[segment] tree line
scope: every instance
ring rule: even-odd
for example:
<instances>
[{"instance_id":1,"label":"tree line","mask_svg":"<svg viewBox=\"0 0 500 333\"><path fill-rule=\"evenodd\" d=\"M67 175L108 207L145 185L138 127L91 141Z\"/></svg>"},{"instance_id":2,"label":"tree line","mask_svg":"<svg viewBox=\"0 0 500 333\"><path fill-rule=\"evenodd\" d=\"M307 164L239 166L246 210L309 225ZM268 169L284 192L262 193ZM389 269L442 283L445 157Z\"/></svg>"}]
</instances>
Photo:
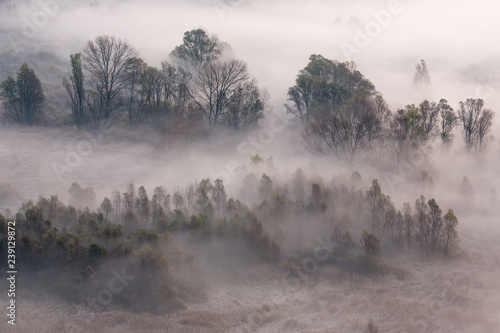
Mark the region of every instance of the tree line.
<instances>
[{"instance_id":1,"label":"tree line","mask_svg":"<svg viewBox=\"0 0 500 333\"><path fill-rule=\"evenodd\" d=\"M7 253L6 232L8 220L15 218L17 232L16 237L18 266L26 273L37 273L37 280L44 284L44 288L74 302L84 302L86 295L98 293L100 280L110 276L105 271L122 269L135 278L123 292L116 296L115 301L134 310L160 312L183 309L185 300L191 300L203 294L203 281L189 282L200 273L195 248L206 253L214 250L210 244L222 244L226 252L212 256L226 261L232 257L236 269L247 269L245 262L264 263L279 270L288 268L291 275L301 277L302 259L308 258L320 235L327 235L324 249L330 256L319 264L332 265L347 273L368 274L381 265L379 259L382 252L407 251L420 253L425 256L450 256L458 251L457 218L451 209L444 214L435 199L426 200L422 195L412 204L406 203L398 210L389 196L383 193L376 178L369 187L356 172L350 178L340 174L329 181L324 181L319 177L307 177L300 168L283 184L264 173L259 178L253 173L247 174L242 185L246 192L241 194L256 199L251 207L227 194L222 180L203 179L183 189L176 188L170 193L162 186L155 187L151 197L143 186L137 187L131 182L124 191L115 191L101 202L95 211L87 207L94 206L95 196L92 187L84 188L75 182L69 189L70 205L64 205L56 196L25 202L15 215L0 216L0 254ZM2 254L0 262L8 257ZM217 265L216 261L204 264Z\"/></svg>"},{"instance_id":2,"label":"tree line","mask_svg":"<svg viewBox=\"0 0 500 333\"><path fill-rule=\"evenodd\" d=\"M490 132L494 115L491 109L486 108L482 99L469 98L460 102L456 112L444 98L438 102L424 101L418 105L408 105L394 113L390 111L380 92L376 91L374 85L359 72L353 62L341 62L329 60L319 55L312 55L307 66L299 72L294 86L289 88L287 95L288 103L284 105L288 113L295 117L303 129L303 136L311 150L333 155L351 167L362 161L371 160L379 163L381 168L388 168L389 164L414 163L415 159L421 156L426 145L440 138L444 148L451 146L453 136L452 132L457 126L461 126L467 152L478 152L483 150L492 139ZM430 80L425 62L422 60L416 67L415 81L417 85L427 84ZM375 156L386 156L391 157L381 161Z\"/></svg>"}]
</instances>

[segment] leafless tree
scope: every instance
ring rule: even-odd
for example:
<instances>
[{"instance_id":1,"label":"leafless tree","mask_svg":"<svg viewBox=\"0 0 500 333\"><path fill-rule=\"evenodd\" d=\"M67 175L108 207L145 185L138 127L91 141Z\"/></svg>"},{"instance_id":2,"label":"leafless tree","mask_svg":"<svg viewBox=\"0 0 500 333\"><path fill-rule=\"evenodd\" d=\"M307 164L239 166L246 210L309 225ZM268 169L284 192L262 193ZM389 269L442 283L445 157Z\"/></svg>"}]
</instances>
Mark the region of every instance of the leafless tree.
<instances>
[{"instance_id":1,"label":"leafless tree","mask_svg":"<svg viewBox=\"0 0 500 333\"><path fill-rule=\"evenodd\" d=\"M158 186L154 188L154 193L151 200L152 208L153 212L160 208L163 208L166 197L166 192L163 186Z\"/></svg>"},{"instance_id":2,"label":"leafless tree","mask_svg":"<svg viewBox=\"0 0 500 333\"><path fill-rule=\"evenodd\" d=\"M372 148L376 140L380 137L382 130L382 123L376 105L370 96L363 94L359 94L353 98L343 106L327 105L320 106L313 113L313 119L307 126L303 134L311 149L323 153L331 153L336 157L345 162L352 167L360 156Z\"/></svg>"},{"instance_id":3,"label":"leafless tree","mask_svg":"<svg viewBox=\"0 0 500 333\"><path fill-rule=\"evenodd\" d=\"M131 58L138 56L138 52L125 41L116 38L112 36L98 36L92 41L88 41L83 51L83 67L89 74L87 77L91 92L89 104L94 120L98 120L104 118L109 118L112 114L116 112L116 107L117 98L122 90L130 83L127 78L126 67L127 61Z\"/></svg>"},{"instance_id":4,"label":"leafless tree","mask_svg":"<svg viewBox=\"0 0 500 333\"><path fill-rule=\"evenodd\" d=\"M268 97L266 92L261 93L258 89L255 84L250 84L245 87L237 97L233 99L227 111L222 116L222 121L229 127L236 129L242 129L249 128L257 124L259 120L264 117L263 111L267 107Z\"/></svg>"},{"instance_id":5,"label":"leafless tree","mask_svg":"<svg viewBox=\"0 0 500 333\"><path fill-rule=\"evenodd\" d=\"M413 234L415 227L414 219L413 219L411 206L408 202L403 204L404 224L404 228L406 239L407 245L410 249L411 245L411 242Z\"/></svg>"},{"instance_id":6,"label":"leafless tree","mask_svg":"<svg viewBox=\"0 0 500 333\"><path fill-rule=\"evenodd\" d=\"M464 139L468 153L474 149L477 151L482 150L487 143L486 138L492 124L492 120L495 113L489 109L484 109L484 101L481 99L475 99L469 98L464 102L460 102L459 117L463 126Z\"/></svg>"},{"instance_id":7,"label":"leafless tree","mask_svg":"<svg viewBox=\"0 0 500 333\"><path fill-rule=\"evenodd\" d=\"M117 190L114 190L112 194L112 204L114 208L114 215L115 223L119 223L121 219L121 215L122 199L121 193Z\"/></svg>"},{"instance_id":8,"label":"leafless tree","mask_svg":"<svg viewBox=\"0 0 500 333\"><path fill-rule=\"evenodd\" d=\"M135 188L133 183L129 183L127 187L127 191L123 194L123 204L126 212L129 213L133 213L134 211L135 197L136 197Z\"/></svg>"},{"instance_id":9,"label":"leafless tree","mask_svg":"<svg viewBox=\"0 0 500 333\"><path fill-rule=\"evenodd\" d=\"M138 190L136 201L136 210L139 217L140 218L143 225L147 225L149 221L150 213L151 213L150 202L145 189L144 186L140 186Z\"/></svg>"},{"instance_id":10,"label":"leafless tree","mask_svg":"<svg viewBox=\"0 0 500 333\"><path fill-rule=\"evenodd\" d=\"M424 196L421 195L419 199L416 200L415 205L415 212L414 218L416 222L417 231L416 238L419 243L422 251L427 247L428 243L429 245L430 232L428 220L429 210L429 206L426 204Z\"/></svg>"},{"instance_id":11,"label":"leafless tree","mask_svg":"<svg viewBox=\"0 0 500 333\"><path fill-rule=\"evenodd\" d=\"M180 189L176 189L173 195L173 203L176 210L179 210L184 209L184 199L181 193L180 194Z\"/></svg>"},{"instance_id":12,"label":"leafless tree","mask_svg":"<svg viewBox=\"0 0 500 333\"><path fill-rule=\"evenodd\" d=\"M491 128L494 115L494 112L490 109L484 109L478 121L477 135L476 146L476 150L480 151L485 148L487 144L491 141L492 137L487 136Z\"/></svg>"},{"instance_id":13,"label":"leafless tree","mask_svg":"<svg viewBox=\"0 0 500 333\"><path fill-rule=\"evenodd\" d=\"M155 67L148 66L143 72L141 78L141 90L143 95L144 101L147 105L150 110L154 110L159 108L161 104L163 96L164 79L161 71Z\"/></svg>"}]
</instances>

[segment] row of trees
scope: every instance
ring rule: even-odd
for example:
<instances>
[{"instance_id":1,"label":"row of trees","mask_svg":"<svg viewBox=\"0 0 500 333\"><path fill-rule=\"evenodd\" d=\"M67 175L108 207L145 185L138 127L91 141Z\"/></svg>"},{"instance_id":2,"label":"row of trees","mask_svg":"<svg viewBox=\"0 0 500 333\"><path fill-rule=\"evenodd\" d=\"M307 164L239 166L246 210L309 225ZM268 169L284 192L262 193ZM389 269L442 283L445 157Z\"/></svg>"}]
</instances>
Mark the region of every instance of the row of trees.
<instances>
[{"instance_id":1,"label":"row of trees","mask_svg":"<svg viewBox=\"0 0 500 333\"><path fill-rule=\"evenodd\" d=\"M222 125L238 129L253 126L262 118L267 96L258 89L256 82L250 75L247 66L243 61L232 59L222 59L223 45L217 38L208 36L204 30L197 29L185 33L183 44L175 48L170 55L174 64L163 61L160 68L149 66L138 56L138 52L125 41L109 36L99 36L94 40L87 43L82 53L71 54L71 71L69 79L64 79L64 85L68 93L69 101L75 122L78 126L108 118L117 113L125 111L128 115L128 121L132 125L142 122L147 115L178 123L181 119L192 118L194 112L203 117L210 128Z\"/></svg>"},{"instance_id":2,"label":"row of trees","mask_svg":"<svg viewBox=\"0 0 500 333\"><path fill-rule=\"evenodd\" d=\"M213 129L220 126L238 129L253 127L263 118L268 98L266 93L260 90L244 62L229 58L229 46L201 29L185 32L183 42L170 53L170 63L164 60L159 68L148 65L139 57L139 53L126 41L110 36L99 36L87 42L82 52L70 55L70 74L63 81L74 122L78 126L93 124L110 117L123 116L131 126L146 122L160 125L163 129L187 135L204 128ZM351 166L367 158L384 169L396 167L403 162L413 163L427 145L439 137L444 148L452 143L453 131L460 123L467 152L483 150L492 139L490 134L494 113L491 109L485 108L483 100L470 98L460 102L456 112L444 98L437 102L424 101L418 105L410 104L393 114L373 84L358 71L354 63L333 61L318 55L312 55L307 66L299 72L294 86L289 88L286 110L296 118L302 128L303 137L313 151L330 154ZM0 98L8 116L20 123L32 124L41 112L45 99L40 82L33 70L24 62L17 75L17 79L10 77L1 84ZM416 68L415 82L425 84L430 80L426 64L422 61Z\"/></svg>"},{"instance_id":3,"label":"row of trees","mask_svg":"<svg viewBox=\"0 0 500 333\"><path fill-rule=\"evenodd\" d=\"M296 228L290 237L304 238L301 219L307 220L310 229L321 228L333 224L332 230L327 227L323 232L335 234L337 229L353 232L366 227L376 239L389 247L412 248L417 244L419 249L426 252L441 252L447 255L456 250L458 238L456 230L458 221L451 208L444 216L435 199L427 200L422 196L418 199L413 207L408 203L404 204L402 210L397 210L390 197L384 194L377 180L373 180L370 189L364 193L353 188L350 192L344 185L331 187L312 182L307 190L307 178L299 168L294 175L289 184L284 186L273 183L272 179L264 173L259 181L250 174L244 179L244 185L247 195L253 192L259 203L252 209L265 228L279 240L282 229L289 229L288 221L296 221ZM175 189L172 196L161 186L155 188L150 200L143 186L136 191L133 184L129 184L125 193L115 191L110 199L105 198L100 206L100 210L104 217L119 224L123 224L126 230L137 228L155 228L175 230L182 225L200 224L209 230L216 226L222 230L227 221L244 207L240 202L228 197L222 181L218 179L213 183L207 178L198 183L188 186L185 190ZM359 174L347 182L354 182L359 186ZM184 216L197 215L200 219L190 220ZM363 225L362 221L369 221L369 225Z\"/></svg>"},{"instance_id":4,"label":"row of trees","mask_svg":"<svg viewBox=\"0 0 500 333\"><path fill-rule=\"evenodd\" d=\"M230 47L200 28L184 33L183 43L170 53L170 63L164 60L159 67L149 66L139 56L139 52L124 40L110 36L99 36L87 42L82 52L70 55L70 75L62 80L68 97L67 102L75 125L79 127L87 125L93 125L104 119L119 116L126 119L131 126L144 122L160 123L163 128L167 127L178 132L184 130L189 134L191 128L203 128L203 121L209 129L221 126L237 129L248 128L256 125L263 115L268 99L267 93L259 89L255 79L251 77L247 66L243 61L229 58ZM17 75L17 80L10 77L2 83L0 96L7 116L19 123L33 124L43 109L45 98L40 81L32 70L24 62Z\"/></svg>"},{"instance_id":5,"label":"row of trees","mask_svg":"<svg viewBox=\"0 0 500 333\"><path fill-rule=\"evenodd\" d=\"M406 245L409 249L412 245L412 241L416 241L421 250L432 252L442 251L446 255L448 255L457 249L458 241L458 235L456 229L458 224L458 220L451 208L444 216L441 209L434 199L426 201L424 195L416 200L413 211L410 203L404 203L402 211L395 209L390 197L383 194L377 180L373 180L370 190L366 192L371 218L371 229L373 234L378 235L379 239L389 238L396 246Z\"/></svg>"},{"instance_id":6,"label":"row of trees","mask_svg":"<svg viewBox=\"0 0 500 333\"><path fill-rule=\"evenodd\" d=\"M387 104L371 82L360 73L352 62L341 63L327 59L319 55L312 55L308 65L298 73L295 86L289 88L287 111L295 117L304 129L303 136L311 149L318 152L331 154L351 166L367 157L386 155L397 157L398 163L402 161L411 162L414 157L419 155L425 145L440 137L444 147L451 145L453 129L461 123L467 151L482 151L491 139L490 133L494 112L484 107L484 101L480 99L467 99L459 104L459 110L455 112L445 99L441 99L438 103L425 100L419 105L409 105L391 114ZM416 82L429 82L428 71L424 61L417 66Z\"/></svg>"},{"instance_id":7,"label":"row of trees","mask_svg":"<svg viewBox=\"0 0 500 333\"><path fill-rule=\"evenodd\" d=\"M457 219L451 209L444 215L434 198L427 201L422 195L413 206L406 202L401 210L397 210L389 197L383 193L377 180L372 181L371 187L366 186L358 173L353 174L350 178L340 175L327 182L318 177L308 178L299 168L288 182L281 183L264 174L259 179L250 173L243 183L244 188L257 196L259 200L251 209L238 200L228 197L222 181L205 179L182 190L176 188L171 196L162 186L156 187L150 199L143 185L137 189L130 183L125 192L114 191L110 198L105 198L97 211L66 206L54 196L24 203L15 217L16 223L19 265L24 271L36 273L48 289L79 302L87 295L97 294L99 287L96 272L104 268L121 270L125 265L127 274L135 277L126 291L115 297L123 305L140 303L139 309L157 311L167 303L174 307L179 297L191 297L192 289L181 282L176 273L177 268L183 269L183 281L191 274L196 275L196 255L188 252L190 248L212 252L212 241L226 249L222 257L235 256L236 262L261 260L268 263L279 263L277 267L287 267L298 258L303 258L304 250L318 242L318 235L331 235L325 244L329 259L321 264L332 264L343 270L367 272L374 268L374 260L382 251L406 249L449 255L458 249ZM73 183L69 191L74 200L93 200L93 190ZM0 236L0 260L6 260L6 240ZM5 237L7 225L6 219L0 215L0 229ZM361 235L360 246L356 246L351 235ZM184 251L175 244L181 238Z\"/></svg>"}]
</instances>

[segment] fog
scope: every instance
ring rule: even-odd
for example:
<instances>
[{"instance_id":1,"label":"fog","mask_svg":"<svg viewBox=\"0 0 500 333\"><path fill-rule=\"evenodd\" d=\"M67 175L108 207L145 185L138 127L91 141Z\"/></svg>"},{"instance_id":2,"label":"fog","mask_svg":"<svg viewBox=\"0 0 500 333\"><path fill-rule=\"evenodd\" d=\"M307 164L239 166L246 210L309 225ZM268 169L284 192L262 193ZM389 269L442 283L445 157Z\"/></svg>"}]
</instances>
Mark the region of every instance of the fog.
<instances>
[{"instance_id":1,"label":"fog","mask_svg":"<svg viewBox=\"0 0 500 333\"><path fill-rule=\"evenodd\" d=\"M341 269L326 265L291 284L284 282L282 272L287 272L289 262L297 262L311 255L319 237L332 232L322 218L311 218L300 230L301 214L287 216L286 223L272 220L263 226L272 238L286 235L280 246L284 259L276 270L233 245L214 241L192 245L192 235L183 234L163 249L168 253L193 251L197 269L177 265L173 278L183 292L198 283L203 295L186 299L184 311L157 314L114 303L103 312L61 298L48 292L39 294L27 288L18 295L18 328L20 332L119 332L158 332L168 330L179 332L272 332L289 331L312 332L365 332L370 318L383 332L493 332L500 327L499 260L500 210L494 193L500 192L499 147L500 74L497 13L499 6L491 1L432 1L428 0L388 1L209 0L183 1L138 0L58 1L53 14L28 37L25 28L42 9L38 1L4 1L0 1L0 59L19 59L15 68L10 60L0 62L0 82L13 75L24 59L35 59L40 52L47 52L56 71L41 79L44 89L63 99L62 77L69 71L69 55L81 51L87 41L103 34L127 39L149 66L159 66L182 41L183 32L200 27L230 45L235 57L246 62L258 85L269 92L270 102L259 128L243 131L228 131L185 142L166 142L158 131L131 131L104 123L98 128L81 129L65 123L61 126L28 126L0 123L0 214L15 213L25 201L56 195L67 206L72 198L68 191L73 182L95 190L94 210L114 191L127 192L127 185L144 186L149 196L161 184L171 195L205 179L222 178L228 194L255 210L262 200L255 192L263 172L272 178L274 186L291 196L294 173L300 167L306 176L307 196L311 196L310 184L319 183L325 188L345 186L366 193L375 177L398 211L406 201L413 205L420 195L437 200L444 213L451 207L458 218L459 252L455 257L427 259L415 253L388 251L380 258L387 266L385 274L366 277L356 273L342 275ZM364 162L348 168L331 156L314 154L307 148L297 124L285 110L288 88L294 85L298 72L306 66L311 53L340 61L355 61L358 70L377 87L393 112L409 104L446 99L455 110L467 98L481 98L495 113L491 133L495 138L480 155L466 153L460 124L453 132L453 145L446 152L437 138L419 164L404 172L380 171ZM365 216L351 207L335 206L337 217L348 211L354 220L351 233L357 249ZM428 65L431 82L424 90L413 86L414 67L423 58ZM459 186L466 175L476 191L470 202L464 199ZM109 279L109 268L96 269L97 288ZM369 30L382 11L391 15L377 31ZM426 187L417 179L423 169L432 177L433 185ZM70 118L66 104L49 101L60 115ZM32 65L36 72L48 73L42 59ZM360 171L362 182L351 182L352 171ZM250 162L255 153L265 160L260 164ZM366 45L359 44L360 31L364 32ZM0 331L14 331L2 321ZM8 304L2 295L0 302L2 308Z\"/></svg>"}]
</instances>

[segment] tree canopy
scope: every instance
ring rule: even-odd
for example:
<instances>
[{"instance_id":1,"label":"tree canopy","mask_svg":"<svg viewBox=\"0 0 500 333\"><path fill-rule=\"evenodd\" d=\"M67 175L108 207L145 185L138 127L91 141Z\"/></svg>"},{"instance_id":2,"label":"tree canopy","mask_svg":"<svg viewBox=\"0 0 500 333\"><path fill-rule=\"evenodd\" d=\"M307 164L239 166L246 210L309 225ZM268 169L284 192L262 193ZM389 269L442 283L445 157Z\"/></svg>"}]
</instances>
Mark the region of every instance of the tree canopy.
<instances>
[{"instance_id":1,"label":"tree canopy","mask_svg":"<svg viewBox=\"0 0 500 333\"><path fill-rule=\"evenodd\" d=\"M184 33L183 44L178 46L171 52L171 56L175 59L177 63L185 69L198 71L206 64L217 59L222 51L222 46L218 39L214 36L210 36L202 29L193 29L195 30L188 31Z\"/></svg>"}]
</instances>

